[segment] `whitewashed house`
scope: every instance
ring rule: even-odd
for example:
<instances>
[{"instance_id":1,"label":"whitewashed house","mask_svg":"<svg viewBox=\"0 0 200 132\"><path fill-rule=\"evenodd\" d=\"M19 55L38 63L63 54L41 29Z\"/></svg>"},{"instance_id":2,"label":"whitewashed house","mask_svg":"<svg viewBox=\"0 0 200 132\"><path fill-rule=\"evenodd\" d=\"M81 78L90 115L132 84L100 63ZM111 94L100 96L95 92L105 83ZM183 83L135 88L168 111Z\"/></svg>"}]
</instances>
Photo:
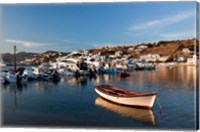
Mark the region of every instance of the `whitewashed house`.
<instances>
[{"instance_id":1,"label":"whitewashed house","mask_svg":"<svg viewBox=\"0 0 200 132\"><path fill-rule=\"evenodd\" d=\"M140 45L142 46L138 46L135 50L137 52L142 52L148 48L148 46L144 45Z\"/></svg>"},{"instance_id":2,"label":"whitewashed house","mask_svg":"<svg viewBox=\"0 0 200 132\"><path fill-rule=\"evenodd\" d=\"M169 56L160 56L159 60L157 61L166 62L169 58Z\"/></svg>"},{"instance_id":3,"label":"whitewashed house","mask_svg":"<svg viewBox=\"0 0 200 132\"><path fill-rule=\"evenodd\" d=\"M184 54L190 54L192 52L187 48L183 48L182 51Z\"/></svg>"},{"instance_id":4,"label":"whitewashed house","mask_svg":"<svg viewBox=\"0 0 200 132\"><path fill-rule=\"evenodd\" d=\"M146 55L140 56L140 60L139 58L140 61L151 62L155 62L159 60L160 59L160 55L156 54L150 54Z\"/></svg>"},{"instance_id":5,"label":"whitewashed house","mask_svg":"<svg viewBox=\"0 0 200 132\"><path fill-rule=\"evenodd\" d=\"M196 55L192 55L194 56L192 58L188 58L187 60L187 64L190 65L198 65L198 60Z\"/></svg>"},{"instance_id":6,"label":"whitewashed house","mask_svg":"<svg viewBox=\"0 0 200 132\"><path fill-rule=\"evenodd\" d=\"M117 51L115 54L116 57L120 57L122 55L122 51Z\"/></svg>"},{"instance_id":7,"label":"whitewashed house","mask_svg":"<svg viewBox=\"0 0 200 132\"><path fill-rule=\"evenodd\" d=\"M89 51L85 49L83 49L82 55L87 56L89 55Z\"/></svg>"},{"instance_id":8,"label":"whitewashed house","mask_svg":"<svg viewBox=\"0 0 200 132\"><path fill-rule=\"evenodd\" d=\"M182 56L180 57L178 57L177 60L179 62L185 62L186 60L186 58Z\"/></svg>"},{"instance_id":9,"label":"whitewashed house","mask_svg":"<svg viewBox=\"0 0 200 132\"><path fill-rule=\"evenodd\" d=\"M130 52L134 50L134 49L135 48L131 47L126 51Z\"/></svg>"}]
</instances>

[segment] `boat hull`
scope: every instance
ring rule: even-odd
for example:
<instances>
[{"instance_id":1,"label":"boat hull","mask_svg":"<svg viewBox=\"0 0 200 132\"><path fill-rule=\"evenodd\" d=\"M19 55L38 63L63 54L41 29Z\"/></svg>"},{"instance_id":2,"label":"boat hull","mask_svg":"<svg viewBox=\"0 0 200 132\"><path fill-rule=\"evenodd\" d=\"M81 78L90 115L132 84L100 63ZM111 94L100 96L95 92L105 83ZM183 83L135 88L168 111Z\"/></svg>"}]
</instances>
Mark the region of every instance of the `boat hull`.
<instances>
[{"instance_id":1,"label":"boat hull","mask_svg":"<svg viewBox=\"0 0 200 132\"><path fill-rule=\"evenodd\" d=\"M17 78L16 75L11 74L7 74L5 77L5 82L12 83L16 83L17 82Z\"/></svg>"},{"instance_id":2,"label":"boat hull","mask_svg":"<svg viewBox=\"0 0 200 132\"><path fill-rule=\"evenodd\" d=\"M114 96L106 94L95 88L95 90L99 95L105 99L106 99L112 102L123 105L134 106L141 107L152 108L155 100L156 98L156 94L150 94L142 96L128 97L122 97Z\"/></svg>"}]
</instances>

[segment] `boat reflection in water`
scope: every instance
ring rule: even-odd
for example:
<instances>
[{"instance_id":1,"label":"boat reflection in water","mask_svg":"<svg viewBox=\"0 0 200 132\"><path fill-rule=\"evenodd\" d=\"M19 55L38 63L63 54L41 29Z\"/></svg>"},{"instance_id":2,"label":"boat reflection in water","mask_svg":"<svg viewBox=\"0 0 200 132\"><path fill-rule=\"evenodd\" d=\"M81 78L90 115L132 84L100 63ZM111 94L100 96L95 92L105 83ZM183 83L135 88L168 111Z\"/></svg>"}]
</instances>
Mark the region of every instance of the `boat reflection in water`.
<instances>
[{"instance_id":1,"label":"boat reflection in water","mask_svg":"<svg viewBox=\"0 0 200 132\"><path fill-rule=\"evenodd\" d=\"M142 123L154 126L156 126L156 121L152 110L150 109L141 108L137 107L132 107L120 105L113 103L104 99L100 97L97 97L95 101L95 105L100 106L119 115L125 117L132 119L133 119Z\"/></svg>"}]
</instances>

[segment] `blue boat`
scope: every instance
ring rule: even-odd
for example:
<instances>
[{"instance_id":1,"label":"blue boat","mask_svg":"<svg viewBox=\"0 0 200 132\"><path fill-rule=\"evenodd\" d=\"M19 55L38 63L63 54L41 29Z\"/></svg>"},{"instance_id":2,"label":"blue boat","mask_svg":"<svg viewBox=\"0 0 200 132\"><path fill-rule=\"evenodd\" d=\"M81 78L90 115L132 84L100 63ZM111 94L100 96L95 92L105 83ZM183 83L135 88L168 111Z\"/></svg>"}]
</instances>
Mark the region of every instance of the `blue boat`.
<instances>
[{"instance_id":1,"label":"blue boat","mask_svg":"<svg viewBox=\"0 0 200 132\"><path fill-rule=\"evenodd\" d=\"M123 69L121 68L114 68L110 69L105 69L103 72L103 73L108 74L113 74L118 73L123 71Z\"/></svg>"}]
</instances>

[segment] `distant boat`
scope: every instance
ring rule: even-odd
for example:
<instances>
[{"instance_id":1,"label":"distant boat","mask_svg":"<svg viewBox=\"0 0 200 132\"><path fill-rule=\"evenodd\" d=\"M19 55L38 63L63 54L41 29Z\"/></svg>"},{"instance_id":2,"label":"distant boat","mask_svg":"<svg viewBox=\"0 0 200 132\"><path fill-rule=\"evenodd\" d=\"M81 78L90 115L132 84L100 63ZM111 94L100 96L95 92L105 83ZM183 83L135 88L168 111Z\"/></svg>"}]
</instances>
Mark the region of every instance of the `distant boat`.
<instances>
[{"instance_id":1,"label":"distant boat","mask_svg":"<svg viewBox=\"0 0 200 132\"><path fill-rule=\"evenodd\" d=\"M3 63L0 63L0 67L3 67L7 65Z\"/></svg>"},{"instance_id":2,"label":"distant boat","mask_svg":"<svg viewBox=\"0 0 200 132\"><path fill-rule=\"evenodd\" d=\"M1 83L5 83L6 81L6 77L7 73L5 72L0 72L0 79Z\"/></svg>"},{"instance_id":3,"label":"distant boat","mask_svg":"<svg viewBox=\"0 0 200 132\"><path fill-rule=\"evenodd\" d=\"M103 73L109 74L113 74L118 73L123 71L122 68L114 68L110 69L104 69Z\"/></svg>"},{"instance_id":4,"label":"distant boat","mask_svg":"<svg viewBox=\"0 0 200 132\"><path fill-rule=\"evenodd\" d=\"M136 63L136 67L135 70L144 70L145 69L145 65L142 63Z\"/></svg>"},{"instance_id":5,"label":"distant boat","mask_svg":"<svg viewBox=\"0 0 200 132\"><path fill-rule=\"evenodd\" d=\"M69 70L62 68L61 67L58 71L59 74L63 76L70 76L70 77L75 75L75 73Z\"/></svg>"},{"instance_id":6,"label":"distant boat","mask_svg":"<svg viewBox=\"0 0 200 132\"><path fill-rule=\"evenodd\" d=\"M144 68L146 70L155 70L157 68L155 67L157 66L153 65L148 64L150 65L145 65Z\"/></svg>"},{"instance_id":7,"label":"distant boat","mask_svg":"<svg viewBox=\"0 0 200 132\"><path fill-rule=\"evenodd\" d=\"M156 126L156 121L152 110L148 109L141 108L129 107L116 104L108 101L100 97L97 97L95 101L95 103L97 106L101 106L101 107L113 112L121 116L126 117L130 119L132 119L142 123L154 126Z\"/></svg>"},{"instance_id":8,"label":"distant boat","mask_svg":"<svg viewBox=\"0 0 200 132\"><path fill-rule=\"evenodd\" d=\"M122 105L135 106L150 108L152 108L155 100L156 98L156 94L155 92L149 93L133 92L134 91L124 90L123 89L108 85L98 85L100 86L96 86L95 91L102 97L108 100Z\"/></svg>"},{"instance_id":9,"label":"distant boat","mask_svg":"<svg viewBox=\"0 0 200 132\"><path fill-rule=\"evenodd\" d=\"M131 75L130 74L126 72L119 72L118 75L123 78L123 77L127 77Z\"/></svg>"},{"instance_id":10,"label":"distant boat","mask_svg":"<svg viewBox=\"0 0 200 132\"><path fill-rule=\"evenodd\" d=\"M37 68L34 68L32 67L32 68L28 68L24 70L23 75L21 75L27 77L28 80L36 80L38 77L39 76L39 73L35 74L37 69L38 70ZM38 72L38 71L37 72Z\"/></svg>"},{"instance_id":11,"label":"distant boat","mask_svg":"<svg viewBox=\"0 0 200 132\"><path fill-rule=\"evenodd\" d=\"M2 73L1 78L1 82L4 83L9 83L13 84L14 83L18 83L22 84L27 82L27 78L20 76L17 75L17 74L9 72L5 73Z\"/></svg>"},{"instance_id":12,"label":"distant boat","mask_svg":"<svg viewBox=\"0 0 200 132\"><path fill-rule=\"evenodd\" d=\"M9 72L4 76L5 78L4 77L5 82L12 83L16 83L17 81L17 77L14 73L10 73Z\"/></svg>"}]
</instances>

